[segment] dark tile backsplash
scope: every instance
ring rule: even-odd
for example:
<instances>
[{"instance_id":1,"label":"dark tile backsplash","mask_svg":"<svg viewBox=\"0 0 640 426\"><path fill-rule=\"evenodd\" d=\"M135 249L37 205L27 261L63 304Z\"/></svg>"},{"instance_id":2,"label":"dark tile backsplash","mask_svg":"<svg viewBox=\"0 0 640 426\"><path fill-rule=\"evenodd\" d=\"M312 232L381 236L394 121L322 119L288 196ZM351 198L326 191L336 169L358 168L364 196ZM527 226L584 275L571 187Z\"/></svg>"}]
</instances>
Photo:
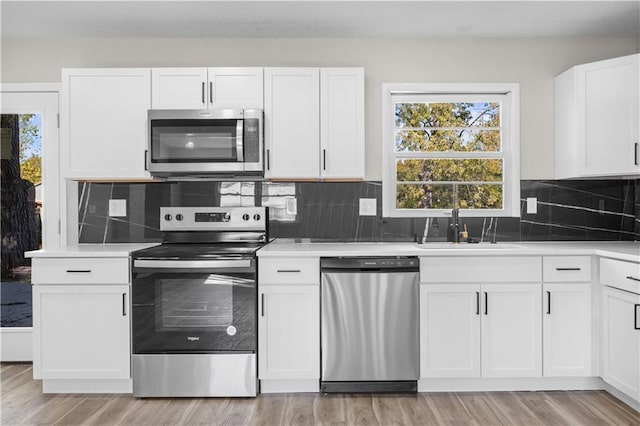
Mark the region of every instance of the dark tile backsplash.
<instances>
[{"instance_id":1,"label":"dark tile backsplash","mask_svg":"<svg viewBox=\"0 0 640 426\"><path fill-rule=\"evenodd\" d=\"M409 241L425 233L425 218L406 219L381 217L381 183L373 181L340 183L332 182L300 182L296 183L196 181L191 182L143 183L80 183L79 198L79 239L81 243L146 242L161 241L162 235L159 229L159 207L164 206L197 206L266 205L270 207L270 236L284 238L310 238L315 240L364 241ZM640 180L592 180L588 181L521 181L521 218L463 218L471 237L488 241L611 240L640 240ZM428 230L428 240L445 241L448 218L434 218ZM108 199L127 199L127 216L120 218L108 216ZM376 216L359 216L359 198L376 198L378 208ZM527 197L537 197L539 211L534 215L526 214L525 201Z\"/></svg>"}]
</instances>

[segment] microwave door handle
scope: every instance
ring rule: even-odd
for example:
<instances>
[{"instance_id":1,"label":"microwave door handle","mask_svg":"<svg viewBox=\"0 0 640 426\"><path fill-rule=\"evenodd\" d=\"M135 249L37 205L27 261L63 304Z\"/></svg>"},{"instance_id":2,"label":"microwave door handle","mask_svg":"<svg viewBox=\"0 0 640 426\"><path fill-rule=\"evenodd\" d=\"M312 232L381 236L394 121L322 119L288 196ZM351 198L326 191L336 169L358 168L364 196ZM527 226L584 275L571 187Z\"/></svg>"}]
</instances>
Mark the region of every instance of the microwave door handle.
<instances>
[{"instance_id":1,"label":"microwave door handle","mask_svg":"<svg viewBox=\"0 0 640 426\"><path fill-rule=\"evenodd\" d=\"M244 120L238 119L236 127L236 142L237 162L244 162L243 143L243 130L244 126L243 125Z\"/></svg>"}]
</instances>

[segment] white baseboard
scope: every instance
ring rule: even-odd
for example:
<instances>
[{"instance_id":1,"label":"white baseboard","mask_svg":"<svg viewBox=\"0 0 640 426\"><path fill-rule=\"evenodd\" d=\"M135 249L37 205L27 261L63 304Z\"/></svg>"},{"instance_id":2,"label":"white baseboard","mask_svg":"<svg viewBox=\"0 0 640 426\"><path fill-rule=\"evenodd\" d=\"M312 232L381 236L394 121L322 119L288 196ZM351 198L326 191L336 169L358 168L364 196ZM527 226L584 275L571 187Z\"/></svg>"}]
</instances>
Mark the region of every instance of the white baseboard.
<instances>
[{"instance_id":1,"label":"white baseboard","mask_svg":"<svg viewBox=\"0 0 640 426\"><path fill-rule=\"evenodd\" d=\"M319 392L319 379L260 379L260 393L315 393Z\"/></svg>"},{"instance_id":2,"label":"white baseboard","mask_svg":"<svg viewBox=\"0 0 640 426\"><path fill-rule=\"evenodd\" d=\"M32 329L31 327L0 327L0 362L29 362L33 361L33 352Z\"/></svg>"},{"instance_id":3,"label":"white baseboard","mask_svg":"<svg viewBox=\"0 0 640 426\"><path fill-rule=\"evenodd\" d=\"M604 383L601 378L597 377L555 378L542 377L538 378L427 378L418 380L418 392L470 392L505 391L540 391L563 390L600 390L604 389Z\"/></svg>"},{"instance_id":4,"label":"white baseboard","mask_svg":"<svg viewBox=\"0 0 640 426\"><path fill-rule=\"evenodd\" d=\"M133 392L132 383L132 379L45 379L42 381L43 387L43 393L47 394L50 393L123 393L130 394Z\"/></svg>"}]
</instances>

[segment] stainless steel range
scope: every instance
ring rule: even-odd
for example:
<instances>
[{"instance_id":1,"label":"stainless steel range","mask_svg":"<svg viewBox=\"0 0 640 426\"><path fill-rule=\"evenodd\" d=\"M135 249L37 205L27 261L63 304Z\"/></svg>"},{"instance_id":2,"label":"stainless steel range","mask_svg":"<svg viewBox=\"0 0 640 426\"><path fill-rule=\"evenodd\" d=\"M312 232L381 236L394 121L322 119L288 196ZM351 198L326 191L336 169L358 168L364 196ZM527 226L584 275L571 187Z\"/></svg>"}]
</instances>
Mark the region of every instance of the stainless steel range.
<instances>
[{"instance_id":1,"label":"stainless steel range","mask_svg":"<svg viewBox=\"0 0 640 426\"><path fill-rule=\"evenodd\" d=\"M164 232L164 243L159 246L134 252L133 257L132 310L133 392L135 397L158 397L255 396L257 392L256 350L257 346L257 264L255 252L268 241L268 221L266 207L216 207L196 208L171 207L161 209L160 227Z\"/></svg>"}]
</instances>

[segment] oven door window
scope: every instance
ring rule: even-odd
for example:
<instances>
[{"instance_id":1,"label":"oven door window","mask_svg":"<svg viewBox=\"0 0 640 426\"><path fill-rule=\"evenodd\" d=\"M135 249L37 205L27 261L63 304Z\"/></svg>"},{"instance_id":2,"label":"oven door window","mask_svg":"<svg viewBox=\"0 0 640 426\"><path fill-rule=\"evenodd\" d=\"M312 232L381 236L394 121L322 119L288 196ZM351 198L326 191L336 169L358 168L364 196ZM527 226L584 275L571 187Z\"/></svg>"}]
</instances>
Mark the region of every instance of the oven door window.
<instances>
[{"instance_id":1,"label":"oven door window","mask_svg":"<svg viewBox=\"0 0 640 426\"><path fill-rule=\"evenodd\" d=\"M257 289L254 274L246 273L186 273L137 273L132 287L133 341L134 353L211 353L233 351L256 351L256 320Z\"/></svg>"},{"instance_id":2,"label":"oven door window","mask_svg":"<svg viewBox=\"0 0 640 426\"><path fill-rule=\"evenodd\" d=\"M238 120L230 119L202 120L182 119L174 120L151 120L151 161L156 163L238 162Z\"/></svg>"}]
</instances>

